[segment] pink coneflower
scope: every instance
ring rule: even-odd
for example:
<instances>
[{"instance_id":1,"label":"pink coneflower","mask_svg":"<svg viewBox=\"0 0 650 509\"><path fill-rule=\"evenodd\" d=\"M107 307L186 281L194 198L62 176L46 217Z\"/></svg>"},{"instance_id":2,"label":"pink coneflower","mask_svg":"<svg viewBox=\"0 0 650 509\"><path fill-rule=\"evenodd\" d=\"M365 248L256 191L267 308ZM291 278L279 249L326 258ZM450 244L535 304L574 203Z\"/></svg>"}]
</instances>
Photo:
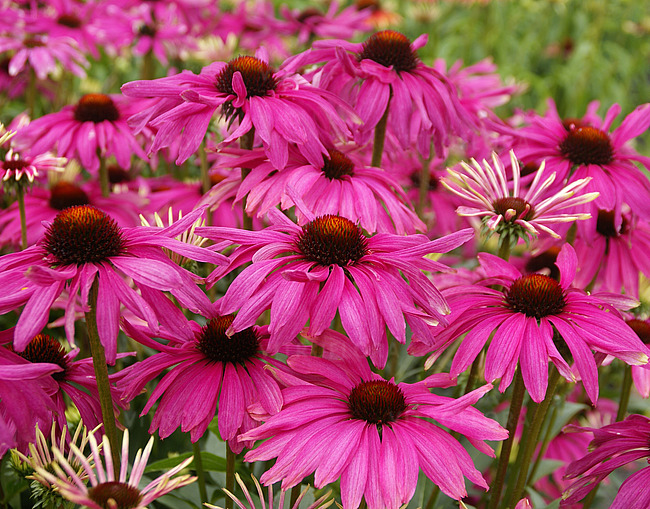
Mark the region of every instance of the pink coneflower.
<instances>
[{"instance_id":1,"label":"pink coneflower","mask_svg":"<svg viewBox=\"0 0 650 509\"><path fill-rule=\"evenodd\" d=\"M576 286L584 288L591 284L591 288L617 293L623 292L637 299L639 294L639 277L641 272L650 278L650 227L646 221L625 211L621 211L618 224L614 210L597 210L597 216L579 226L574 246L578 257L579 267L576 277Z\"/></svg>"},{"instance_id":2,"label":"pink coneflower","mask_svg":"<svg viewBox=\"0 0 650 509\"><path fill-rule=\"evenodd\" d=\"M128 429L124 431L119 479L115 479L111 454L111 445L107 437L103 437L101 453L93 434L88 437L93 459L93 465L73 443L70 447L74 453L74 464L79 463L83 468L80 474L63 453L53 444L52 452L56 462L52 464L53 473L41 467L37 467L36 472L56 488L61 497L74 503L90 509L116 508L121 509L146 509L151 502L176 489L194 482L196 478L187 474L177 475L192 462L192 458L188 458L175 467L149 483L140 490L139 485L153 446L154 437L150 438L144 450L138 450L129 475L128 473L129 434ZM90 481L90 486L86 486L82 479L86 475ZM104 456L103 463L101 457L102 452Z\"/></svg>"},{"instance_id":3,"label":"pink coneflower","mask_svg":"<svg viewBox=\"0 0 650 509\"><path fill-rule=\"evenodd\" d=\"M449 385L447 377L435 375L415 384L398 383L385 379L371 371L364 355L350 344L343 335L330 331L319 339L313 338L328 352L324 359L300 355L288 357L288 365L304 379L278 375L288 387L283 389L284 405L280 412L265 419L265 423L241 436L242 440L266 440L245 455L245 461L264 461L277 458L272 468L265 472L260 480L266 485L282 480L282 489L289 489L314 471L314 487L319 488L340 479L343 508L358 508L363 496L369 509L396 509L409 502L414 493L420 470L449 496L458 500L466 496L464 477L487 490L488 485L475 467L467 451L439 424L466 436L472 445L484 453L494 456L492 449L482 441L506 439L507 431L472 407L492 386L487 385L456 400L431 393L428 389Z\"/></svg>"},{"instance_id":4,"label":"pink coneflower","mask_svg":"<svg viewBox=\"0 0 650 509\"><path fill-rule=\"evenodd\" d=\"M284 509L285 505L285 501L286 491L281 491L276 504L274 500L273 486L269 484L267 502L265 505L263 492L258 480L252 474L251 476L257 490L258 498L260 502L261 509ZM235 477L240 488L243 493L245 498L248 503L248 507L245 506L243 501L237 498L235 495L224 488L223 490L237 505L240 509L257 509L247 487L241 479L238 473L235 473ZM330 498L331 490L330 491L309 505L306 509L325 509L334 503L334 499ZM302 491L290 509L299 509L301 503L307 492L309 487L305 487ZM223 509L221 507L206 503L205 506L211 509Z\"/></svg>"},{"instance_id":5,"label":"pink coneflower","mask_svg":"<svg viewBox=\"0 0 650 509\"><path fill-rule=\"evenodd\" d=\"M180 164L194 154L199 147L216 111L237 125L224 143L237 139L253 129L276 168L283 168L287 164L289 144L295 144L300 152L313 164L321 166L326 149L321 139L329 142L333 136L344 139L349 132L334 105L345 108L344 104L332 94L308 84L302 77L275 71L268 63L268 54L260 49L255 56L240 56L228 62L217 62L204 68L198 76L186 70L178 75L151 81L137 81L125 84L121 89L126 96L158 98L163 100L137 115L138 128L143 125L143 119L157 130L153 145L150 150L154 152L181 139L182 143L176 163Z\"/></svg>"},{"instance_id":6,"label":"pink coneflower","mask_svg":"<svg viewBox=\"0 0 650 509\"><path fill-rule=\"evenodd\" d=\"M449 144L451 134L461 135L471 128L471 119L458 100L457 92L451 83L437 71L421 62L416 51L427 43L427 35L422 35L412 42L401 33L389 29L374 34L363 43L352 43L345 40L326 40L314 42L313 49L289 59L285 64L286 70L293 69L320 62L327 62L317 73L319 86L339 94L352 104L363 121L359 129L359 142L367 141L372 131L379 122L390 103L388 126L400 142L403 149L409 148L416 144L423 157L428 157L432 140L438 154L442 154L445 146Z\"/></svg>"},{"instance_id":7,"label":"pink coneflower","mask_svg":"<svg viewBox=\"0 0 650 509\"><path fill-rule=\"evenodd\" d=\"M589 446L590 452L582 458L570 464L567 469L566 478L577 480L564 492L561 507L578 502L611 473L615 470L638 459L650 457L650 418L640 415L630 415L623 421L599 428L582 428L583 431L592 432L594 437ZM646 467L629 476L623 483L609 509L645 509L650 506L650 491L648 487L650 480L650 467Z\"/></svg>"},{"instance_id":8,"label":"pink coneflower","mask_svg":"<svg viewBox=\"0 0 650 509\"><path fill-rule=\"evenodd\" d=\"M352 341L379 367L385 364L387 352L386 326L400 343L405 343L405 327L408 322L415 336L431 337L430 324L444 321L449 310L440 293L422 271L446 271L449 267L424 257L430 253L444 253L456 248L474 236L474 231L468 229L431 241L423 235L402 236L383 233L368 238L355 223L344 217L333 215L314 217L306 209L302 211L310 222L300 227L274 208L268 213L273 225L265 230L255 232L213 227L196 228L199 235L228 244L240 244L231 255L230 269L214 271L208 281L214 281L241 264L252 261L237 277L228 289L221 303L221 313L239 312L228 332L235 332L252 326L263 311L270 308L270 330L269 352L276 353L280 346L292 341L309 319L310 334L317 335L327 328L338 312L343 326Z\"/></svg>"},{"instance_id":9,"label":"pink coneflower","mask_svg":"<svg viewBox=\"0 0 650 509\"><path fill-rule=\"evenodd\" d=\"M23 179L30 183L34 182L35 178L41 176L50 171L63 171L66 162L66 158L55 157L48 153L38 154L32 157L28 155L22 155L11 149L5 154L5 160L0 162L0 180L6 183L12 181L19 181Z\"/></svg>"},{"instance_id":10,"label":"pink coneflower","mask_svg":"<svg viewBox=\"0 0 650 509\"><path fill-rule=\"evenodd\" d=\"M518 238L529 240L531 236L537 236L541 231L557 238L561 237L546 225L590 218L589 214L571 212L563 213L559 212L592 201L597 197L599 193L590 193L575 195L585 188L589 182L589 178L576 181L553 193L547 191L556 178L554 173L542 181L544 173L542 164L528 190L520 189L520 167L514 152L510 150L510 158L513 177L512 183L508 182L504 166L495 153L491 154L493 166L484 160L482 166L473 158L470 165L461 161L462 172L448 169L449 177L442 179L442 185L469 204L458 207L457 213L464 216L481 217L487 233L498 232L501 239L508 236L515 245Z\"/></svg>"},{"instance_id":11,"label":"pink coneflower","mask_svg":"<svg viewBox=\"0 0 650 509\"><path fill-rule=\"evenodd\" d=\"M137 227L131 228L119 228L113 219L92 206L82 205L64 209L48 227L44 237L34 245L19 253L8 254L0 258L0 284L4 289L4 295L0 299L0 312L7 312L25 304L15 329L14 346L20 352L47 323L51 305L65 290L69 291L66 307L66 333L72 335L76 298L79 293L83 303L88 302L89 289L97 277L98 285L97 319L100 338L106 350L107 360L112 363L116 357L116 346L121 304L154 327L165 316L157 316L166 306L167 297L161 292L170 291L184 307L198 311L211 309L212 305L205 294L195 283L196 276L174 264L163 251L163 247L193 259L219 265L228 262L224 256L204 248L184 244L173 238L192 224L203 211L198 210L165 229ZM124 281L125 277L131 278L140 292Z\"/></svg>"},{"instance_id":12,"label":"pink coneflower","mask_svg":"<svg viewBox=\"0 0 650 509\"><path fill-rule=\"evenodd\" d=\"M495 331L487 351L485 363L485 379L491 382L501 377L499 389L503 391L511 384L517 365L521 370L525 385L534 401L539 402L545 397L548 381L548 364L550 360L566 380L575 381L577 377L567 362L572 361L592 403L598 399L598 378L597 367L592 350L612 355L631 365L642 365L648 362L648 349L620 317L609 311L605 301L572 287L577 265L576 253L569 244L565 244L557 257L560 278L559 282L543 274L522 275L513 265L487 253L479 253L479 260L487 278L473 285L451 288L443 292L452 307L451 324L437 335L434 348L437 352L467 332L452 362L450 374L456 376L465 371L484 347L491 333Z\"/></svg>"},{"instance_id":13,"label":"pink coneflower","mask_svg":"<svg viewBox=\"0 0 650 509\"><path fill-rule=\"evenodd\" d=\"M269 342L266 327L249 327L230 336L225 335L235 317L212 313L203 327L193 321L183 320L181 313L174 332L163 330L157 335L170 342L167 346L153 342L145 332L127 324L125 329L131 337L160 352L126 369L123 373L124 377L119 383L124 392L124 398L129 401L141 393L146 384L168 368L172 368L157 385L141 414L146 415L155 403L159 402L150 426L150 434L158 430L160 438L166 438L178 428L191 434L192 443L199 440L218 411L218 427L221 438L228 441L232 451L240 452L245 445L236 440L237 435L257 426L247 412L247 406L260 401L265 411L271 414L277 413L283 403L278 384L263 367L273 360L264 353Z\"/></svg>"},{"instance_id":14,"label":"pink coneflower","mask_svg":"<svg viewBox=\"0 0 650 509\"><path fill-rule=\"evenodd\" d=\"M359 221L360 226L370 233L383 232L402 234L411 234L418 230L424 232L426 227L410 207L408 199L398 182L386 171L365 165L361 158L350 152L346 153L335 149L330 149L324 159L324 165L313 166L298 151L290 151L288 165L279 172L259 149L253 155L243 151L233 151L237 158L225 157L219 162L218 166L232 168L253 168L244 180L236 173L226 181L214 187L202 203L213 202L216 206L229 194L221 193L237 183L236 203L247 196L246 212L262 217L273 207L280 205L283 210L294 206L291 196L294 192L315 216L331 214L344 216L353 221ZM300 210L296 210L299 225L306 222Z\"/></svg>"},{"instance_id":15,"label":"pink coneflower","mask_svg":"<svg viewBox=\"0 0 650 509\"><path fill-rule=\"evenodd\" d=\"M135 113L134 106L131 101L119 95L86 94L73 106L66 106L60 112L49 114L34 120L17 134L15 143L22 150L26 149L34 153L42 153L55 148L59 156L64 156L70 159L77 159L85 169L91 172L97 172L100 165L100 157L105 158L114 156L119 166L123 168L130 168L132 155L146 159L146 155L127 124L126 119Z\"/></svg>"},{"instance_id":16,"label":"pink coneflower","mask_svg":"<svg viewBox=\"0 0 650 509\"><path fill-rule=\"evenodd\" d=\"M75 357L79 354L79 349L66 353L60 342L46 334L39 334L29 342L24 351L17 353L15 360L15 365L25 367L45 363L58 365L62 370L50 375L59 388L52 396L56 411L53 418L62 427L66 427L66 419L65 414L67 405L63 395L67 396L79 412L81 418L89 427L94 428L103 421L94 370L91 357L76 361ZM127 406L122 400L119 392L114 386L110 389L115 416L119 415L120 410Z\"/></svg>"},{"instance_id":17,"label":"pink coneflower","mask_svg":"<svg viewBox=\"0 0 650 509\"><path fill-rule=\"evenodd\" d=\"M28 444L34 441L36 426L42 429L49 430L52 423L52 415L56 410L51 396L57 391L57 386L53 379L48 376L61 371L61 367L54 363L42 363L35 365L24 364L19 366L15 361L16 355L5 348L0 348L0 399L1 403L0 420L0 458L9 448L17 448L25 454L28 450ZM4 338L6 334L0 333Z\"/></svg>"},{"instance_id":18,"label":"pink coneflower","mask_svg":"<svg viewBox=\"0 0 650 509\"><path fill-rule=\"evenodd\" d=\"M40 80L46 79L48 75L54 73L59 63L63 68L79 77L85 77L86 74L84 68L89 64L77 48L74 40L66 37L53 37L43 34L30 34L18 29L18 33L2 35L0 37L0 52L14 51L9 64L9 74L13 76L26 68L32 68L36 76Z\"/></svg>"},{"instance_id":19,"label":"pink coneflower","mask_svg":"<svg viewBox=\"0 0 650 509\"><path fill-rule=\"evenodd\" d=\"M88 182L80 184L61 180L47 189L34 187L25 196L26 226L28 245L32 245L43 236L46 229L42 222L51 223L59 212L69 207L80 205L92 205L113 217L119 226L125 227L135 226L139 224L138 215L138 209L144 206L145 200L134 192L113 193L107 198L101 197L101 191L97 182ZM15 202L7 208L0 211L0 246L18 246L21 238L21 229L18 204Z\"/></svg>"},{"instance_id":20,"label":"pink coneflower","mask_svg":"<svg viewBox=\"0 0 650 509\"><path fill-rule=\"evenodd\" d=\"M633 212L646 218L650 217L650 183L644 173L636 166L637 161L650 170L650 159L638 153L627 143L647 130L650 123L650 103L638 107L624 119L620 126L609 133L613 121L620 112L620 106L615 104L607 112L603 121L592 112L581 119L560 119L553 101L549 101L549 110L545 116L530 119L531 125L519 130L520 140L515 147L520 158L526 161L545 161L548 170L557 173L560 182L569 177L573 180L593 177L588 190L601 192L593 204L596 208L615 211L618 218L623 203L627 203Z\"/></svg>"}]
</instances>

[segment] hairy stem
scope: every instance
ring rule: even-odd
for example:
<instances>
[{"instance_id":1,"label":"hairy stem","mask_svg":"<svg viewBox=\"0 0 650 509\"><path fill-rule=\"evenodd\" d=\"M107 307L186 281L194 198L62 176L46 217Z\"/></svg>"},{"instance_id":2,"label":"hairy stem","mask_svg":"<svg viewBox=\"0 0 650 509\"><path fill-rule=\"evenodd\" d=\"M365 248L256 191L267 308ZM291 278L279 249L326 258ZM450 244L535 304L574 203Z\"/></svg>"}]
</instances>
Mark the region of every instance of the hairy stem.
<instances>
[{"instance_id":1,"label":"hairy stem","mask_svg":"<svg viewBox=\"0 0 650 509\"><path fill-rule=\"evenodd\" d=\"M96 317L99 279L96 277L91 287L89 298L89 311L85 313L86 322L93 364L99 396L105 435L107 436L111 445L111 453L113 464L115 479L119 479L120 462L120 452L121 448L118 439L118 434L110 388L110 384L104 348L99 337Z\"/></svg>"}]
</instances>

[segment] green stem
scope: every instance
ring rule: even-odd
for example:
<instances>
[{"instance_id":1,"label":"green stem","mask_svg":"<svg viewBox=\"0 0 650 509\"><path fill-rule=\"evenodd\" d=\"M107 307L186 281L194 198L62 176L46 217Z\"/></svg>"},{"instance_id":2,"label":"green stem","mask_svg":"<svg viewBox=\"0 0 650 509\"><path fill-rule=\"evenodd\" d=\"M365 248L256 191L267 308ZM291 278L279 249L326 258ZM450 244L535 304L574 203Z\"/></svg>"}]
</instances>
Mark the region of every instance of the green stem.
<instances>
[{"instance_id":1,"label":"green stem","mask_svg":"<svg viewBox=\"0 0 650 509\"><path fill-rule=\"evenodd\" d=\"M255 130L252 126L249 131L240 138L240 148L247 150L252 150L254 143ZM243 221L242 228L249 231L253 231L252 217L249 216L246 211L247 201L247 195L242 202L242 207ZM242 182L250 173L252 168L241 168L241 174Z\"/></svg>"},{"instance_id":2,"label":"green stem","mask_svg":"<svg viewBox=\"0 0 650 509\"><path fill-rule=\"evenodd\" d=\"M311 356L318 357L322 357L323 355L323 347L319 345L315 344L312 344L311 351Z\"/></svg>"},{"instance_id":3,"label":"green stem","mask_svg":"<svg viewBox=\"0 0 650 509\"><path fill-rule=\"evenodd\" d=\"M35 110L36 97L37 93L36 84L37 80L35 72L32 68L30 68L29 75L28 87L26 92L27 106L30 120L34 120Z\"/></svg>"},{"instance_id":4,"label":"green stem","mask_svg":"<svg viewBox=\"0 0 650 509\"><path fill-rule=\"evenodd\" d=\"M99 170L99 177L101 192L103 197L109 197L110 193L110 183L109 178L108 171L105 158L100 154L98 149L98 155L100 163Z\"/></svg>"},{"instance_id":5,"label":"green stem","mask_svg":"<svg viewBox=\"0 0 650 509\"><path fill-rule=\"evenodd\" d=\"M416 211L417 215L422 219L427 202L427 200L430 184L431 175L430 172L429 164L425 163L422 167L420 171L419 194L418 205L417 203Z\"/></svg>"},{"instance_id":6,"label":"green stem","mask_svg":"<svg viewBox=\"0 0 650 509\"><path fill-rule=\"evenodd\" d=\"M498 256L507 262L509 260L510 252L510 240L508 235L506 235L499 239L500 244L498 252Z\"/></svg>"},{"instance_id":7,"label":"green stem","mask_svg":"<svg viewBox=\"0 0 650 509\"><path fill-rule=\"evenodd\" d=\"M546 432L541 446L529 475L528 478L528 484L532 483L539 466L544 455L552 438L553 438L552 434L554 425L557 415L558 405L554 405Z\"/></svg>"},{"instance_id":8,"label":"green stem","mask_svg":"<svg viewBox=\"0 0 650 509\"><path fill-rule=\"evenodd\" d=\"M470 370L463 394L467 394L473 390L473 386L475 381L477 377L479 367L482 361L482 354L480 353L475 359L472 364Z\"/></svg>"},{"instance_id":9,"label":"green stem","mask_svg":"<svg viewBox=\"0 0 650 509\"><path fill-rule=\"evenodd\" d=\"M522 460L520 464L518 476L514 491L509 503L508 507L514 507L523 495L528 477L528 473L531 460L537 445L539 435L549 407L556 389L560 376L558 370L552 367L546 395L543 401L535 407L534 413L531 421L530 430L524 434L525 440L523 448L520 454L522 454Z\"/></svg>"},{"instance_id":10,"label":"green stem","mask_svg":"<svg viewBox=\"0 0 650 509\"><path fill-rule=\"evenodd\" d=\"M375 128L371 166L376 167L381 167L384 148L386 130L390 104L392 97L392 90L385 110L381 118Z\"/></svg>"},{"instance_id":11,"label":"green stem","mask_svg":"<svg viewBox=\"0 0 650 509\"><path fill-rule=\"evenodd\" d=\"M118 439L118 435L113 404L111 395L109 378L104 348L99 338L96 315L97 311L98 288L99 280L97 275L90 289L89 300L89 311L85 313L86 323L97 386L99 396L105 435L108 437L111 447L111 454L113 462L113 467L115 479L119 479L120 463L120 452L121 448Z\"/></svg>"},{"instance_id":12,"label":"green stem","mask_svg":"<svg viewBox=\"0 0 650 509\"><path fill-rule=\"evenodd\" d=\"M619 405L616 418L616 422L620 422L624 419L627 412L631 391L632 381L631 366L625 364L624 370L624 374L623 385L620 398Z\"/></svg>"},{"instance_id":13,"label":"green stem","mask_svg":"<svg viewBox=\"0 0 650 509\"><path fill-rule=\"evenodd\" d=\"M199 445L199 441L192 443L194 458L194 464L197 475L199 492L202 505L208 501L207 492L205 482L205 473L202 462L201 450Z\"/></svg>"},{"instance_id":14,"label":"green stem","mask_svg":"<svg viewBox=\"0 0 650 509\"><path fill-rule=\"evenodd\" d=\"M144 55L142 59L142 65L140 75L140 80L152 80L154 77L154 58L153 51L149 50Z\"/></svg>"},{"instance_id":15,"label":"green stem","mask_svg":"<svg viewBox=\"0 0 650 509\"><path fill-rule=\"evenodd\" d=\"M431 509L433 508L438 496L440 492L440 490L439 486L435 485L424 507L424 509Z\"/></svg>"},{"instance_id":16,"label":"green stem","mask_svg":"<svg viewBox=\"0 0 650 509\"><path fill-rule=\"evenodd\" d=\"M16 189L17 199L19 209L21 230L21 249L24 250L28 247L26 224L25 204L24 199L24 190L23 185L19 184Z\"/></svg>"},{"instance_id":17,"label":"green stem","mask_svg":"<svg viewBox=\"0 0 650 509\"><path fill-rule=\"evenodd\" d=\"M226 488L229 492L234 493L235 477L235 466L236 454L232 451L226 442ZM225 509L233 509L233 500L225 494Z\"/></svg>"},{"instance_id":18,"label":"green stem","mask_svg":"<svg viewBox=\"0 0 650 509\"><path fill-rule=\"evenodd\" d=\"M499 456L496 476L491 488L491 494L488 509L496 509L500 499L504 484L509 463L516 432L516 428L519 421L523 400L526 392L522 374L519 367L516 372L515 377L512 396L506 428L508 431L508 438L503 442Z\"/></svg>"}]
</instances>

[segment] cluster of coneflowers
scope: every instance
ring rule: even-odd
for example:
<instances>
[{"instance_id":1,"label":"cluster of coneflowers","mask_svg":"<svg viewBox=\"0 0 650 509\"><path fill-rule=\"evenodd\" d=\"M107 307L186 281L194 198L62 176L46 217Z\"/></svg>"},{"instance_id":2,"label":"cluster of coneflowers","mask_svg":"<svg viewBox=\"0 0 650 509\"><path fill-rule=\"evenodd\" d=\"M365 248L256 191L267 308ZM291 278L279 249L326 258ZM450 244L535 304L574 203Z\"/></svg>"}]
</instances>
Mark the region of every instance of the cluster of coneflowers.
<instances>
[{"instance_id":1,"label":"cluster of coneflowers","mask_svg":"<svg viewBox=\"0 0 650 509\"><path fill-rule=\"evenodd\" d=\"M600 117L594 102L582 118L562 118L551 99L544 115L531 111L509 120L495 113L519 88L503 85L489 61L463 68L420 59L427 35L411 39L381 24L388 19L377 5L295 11L258 2L223 11L213 1L61 0L46 2L6 2L1 5L0 48L8 63L0 82L4 96L28 109L7 122L0 141L4 207L0 212L0 314L0 453L32 480L32 499L44 507L141 508L197 479L200 501L208 508L225 490L227 507L298 506L391 509L410 504L433 508L440 492L467 507L539 507L561 497L562 507L589 507L603 478L626 463L650 456L650 419L626 413L633 384L642 398L650 396L650 322L640 301L640 280L650 272L650 161L635 151L631 142L650 127L650 104L641 105L616 126L617 104ZM161 441L177 431L188 434L195 459L181 455L173 468L147 483L145 469L156 433ZM102 59L140 67L142 80L86 85L82 95L74 84L102 67ZM205 478L201 438L217 433L226 450L225 486ZM136 397L152 437L130 464L125 414ZM648 467L628 477L611 507L648 508ZM603 373L622 378L620 402L598 400ZM548 459L561 462L553 475L535 475ZM269 500L257 480L247 481L255 465Z\"/></svg>"}]
</instances>

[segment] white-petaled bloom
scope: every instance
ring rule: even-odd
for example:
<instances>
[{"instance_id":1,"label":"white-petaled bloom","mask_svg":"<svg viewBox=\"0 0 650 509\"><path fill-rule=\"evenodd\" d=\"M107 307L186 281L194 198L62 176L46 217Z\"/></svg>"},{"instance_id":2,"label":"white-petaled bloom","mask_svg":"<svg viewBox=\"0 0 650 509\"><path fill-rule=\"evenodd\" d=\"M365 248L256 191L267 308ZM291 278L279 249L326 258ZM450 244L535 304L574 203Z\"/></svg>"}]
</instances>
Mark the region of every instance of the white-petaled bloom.
<instances>
[{"instance_id":1,"label":"white-petaled bloom","mask_svg":"<svg viewBox=\"0 0 650 509\"><path fill-rule=\"evenodd\" d=\"M49 153L45 153L32 156L22 155L10 148L6 155L4 161L0 161L0 176L2 181L6 183L10 181L20 182L24 175L29 184L38 176L43 172L53 171L62 172L68 160L63 157L56 157Z\"/></svg>"},{"instance_id":2,"label":"white-petaled bloom","mask_svg":"<svg viewBox=\"0 0 650 509\"><path fill-rule=\"evenodd\" d=\"M482 217L488 236L494 232L514 238L523 237L527 240L532 236L537 236L542 231L558 239L558 234L546 225L587 219L591 217L589 213L559 212L589 202L599 196L597 192L578 194L590 181L591 177L578 180L557 191L548 191L556 178L556 173L550 174L544 181L544 161L540 166L528 190L521 189L519 162L511 149L510 155L513 178L511 182L508 181L504 166L496 154L492 152L492 166L485 160L480 164L473 158L470 164L460 162L463 172L447 169L449 176L441 179L442 183L448 190L467 201L470 205L457 207L457 213L462 216Z\"/></svg>"},{"instance_id":3,"label":"white-petaled bloom","mask_svg":"<svg viewBox=\"0 0 650 509\"><path fill-rule=\"evenodd\" d=\"M201 237L194 233L196 227L204 227L206 223L204 215L202 215L193 222L190 227L174 237L178 241L201 248L209 239ZM180 221L183 216L182 211L178 211L178 218L175 219L172 207L169 207L168 212L167 224L165 225L163 221L157 212L154 213L154 226L159 228L168 229L172 227L176 221ZM189 263L190 259L163 247L163 249L173 262L182 267ZM140 213L141 226L152 227L148 220Z\"/></svg>"},{"instance_id":4,"label":"white-petaled bloom","mask_svg":"<svg viewBox=\"0 0 650 509\"><path fill-rule=\"evenodd\" d=\"M238 473L235 473L236 480L244 494L248 505L244 505L244 503L228 490L222 489L234 502L240 509L257 509L257 506L261 509L282 509L284 505L286 491L282 490L276 505L274 502L273 485L268 485L268 506L265 500L261 485L255 476L251 475L253 481L257 489L259 501L259 506L255 505L251 495ZM333 504L334 499L330 498L331 490L306 508L307 509L324 509ZM306 486L302 491L294 504L290 506L290 509L298 509L310 486ZM210 509L222 509L224 508L207 503L203 504Z\"/></svg>"},{"instance_id":5,"label":"white-petaled bloom","mask_svg":"<svg viewBox=\"0 0 650 509\"><path fill-rule=\"evenodd\" d=\"M86 486L81 477L56 446L52 446L52 452L56 462L51 465L54 474L41 467L36 469L40 475L57 488L62 498L91 509L144 509L154 500L178 488L194 482L197 478L186 474L173 477L191 463L192 457L188 458L172 469L158 477L140 490L139 486L153 445L153 435L144 450L140 449L136 454L130 474L127 481L129 439L128 430L124 431L119 479L115 480L109 440L105 435L102 442L104 461L102 461L98 444L93 435L88 435L94 466L73 443L70 447L74 454L74 460L80 463L90 482L90 487Z\"/></svg>"}]
</instances>

